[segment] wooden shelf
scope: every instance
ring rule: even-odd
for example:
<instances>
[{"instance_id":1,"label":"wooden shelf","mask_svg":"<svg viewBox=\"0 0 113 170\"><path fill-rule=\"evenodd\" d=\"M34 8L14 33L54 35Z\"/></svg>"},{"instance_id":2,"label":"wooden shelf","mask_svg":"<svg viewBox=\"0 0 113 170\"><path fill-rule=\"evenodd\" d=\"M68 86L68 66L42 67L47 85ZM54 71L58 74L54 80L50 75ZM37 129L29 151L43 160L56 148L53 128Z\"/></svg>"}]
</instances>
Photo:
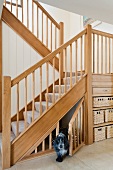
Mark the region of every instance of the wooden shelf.
<instances>
[{"instance_id":1,"label":"wooden shelf","mask_svg":"<svg viewBox=\"0 0 113 170\"><path fill-rule=\"evenodd\" d=\"M93 125L94 128L99 127L110 125L113 125L113 122L106 122L104 123Z\"/></svg>"},{"instance_id":2,"label":"wooden shelf","mask_svg":"<svg viewBox=\"0 0 113 170\"><path fill-rule=\"evenodd\" d=\"M97 110L108 109L113 108L113 104L112 106L110 106L98 107L92 108L92 110Z\"/></svg>"}]
</instances>

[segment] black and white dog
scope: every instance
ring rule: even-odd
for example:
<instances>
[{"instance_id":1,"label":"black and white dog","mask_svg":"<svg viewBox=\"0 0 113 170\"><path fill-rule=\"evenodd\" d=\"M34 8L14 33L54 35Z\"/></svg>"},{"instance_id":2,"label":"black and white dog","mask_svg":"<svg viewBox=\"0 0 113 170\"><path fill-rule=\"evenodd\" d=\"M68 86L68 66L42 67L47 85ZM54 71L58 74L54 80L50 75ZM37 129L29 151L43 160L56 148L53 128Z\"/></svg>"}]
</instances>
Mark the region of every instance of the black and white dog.
<instances>
[{"instance_id":1,"label":"black and white dog","mask_svg":"<svg viewBox=\"0 0 113 170\"><path fill-rule=\"evenodd\" d=\"M53 143L53 146L57 154L57 158L56 161L61 162L63 161L63 158L64 156L69 154L69 143L67 137L65 135L65 133L64 135L61 131L57 136Z\"/></svg>"}]
</instances>

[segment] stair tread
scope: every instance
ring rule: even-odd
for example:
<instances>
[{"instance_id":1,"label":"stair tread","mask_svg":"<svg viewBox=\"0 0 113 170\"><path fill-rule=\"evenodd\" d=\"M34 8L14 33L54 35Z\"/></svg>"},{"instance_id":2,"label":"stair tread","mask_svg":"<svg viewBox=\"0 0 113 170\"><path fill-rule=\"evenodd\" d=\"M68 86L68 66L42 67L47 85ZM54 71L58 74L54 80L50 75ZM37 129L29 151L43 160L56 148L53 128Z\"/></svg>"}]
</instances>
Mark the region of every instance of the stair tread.
<instances>
[{"instance_id":1,"label":"stair tread","mask_svg":"<svg viewBox=\"0 0 113 170\"><path fill-rule=\"evenodd\" d=\"M2 154L2 133L0 133L0 151ZM13 132L11 130L11 134L10 141L14 141L12 140L15 139L15 136Z\"/></svg>"},{"instance_id":2,"label":"stair tread","mask_svg":"<svg viewBox=\"0 0 113 170\"><path fill-rule=\"evenodd\" d=\"M46 101L42 101L42 103L41 101L42 105L46 106L47 101L46 103ZM36 106L37 105L41 103L39 102L35 102ZM52 103L50 102L48 102L48 103L49 107Z\"/></svg>"},{"instance_id":3,"label":"stair tread","mask_svg":"<svg viewBox=\"0 0 113 170\"><path fill-rule=\"evenodd\" d=\"M31 124L32 122L32 109L31 111L27 111L27 120L28 124ZM39 112L35 110L34 113L34 120L38 118L39 116L40 118L40 112ZM23 112L24 117L25 119L25 112Z\"/></svg>"},{"instance_id":4,"label":"stair tread","mask_svg":"<svg viewBox=\"0 0 113 170\"><path fill-rule=\"evenodd\" d=\"M25 122L26 121L22 120L20 121L19 122L19 134L24 131L25 127ZM16 129L17 125L17 121L15 121L11 122L11 124L12 130L15 136L16 136L17 127ZM29 125L27 122L27 127Z\"/></svg>"}]
</instances>

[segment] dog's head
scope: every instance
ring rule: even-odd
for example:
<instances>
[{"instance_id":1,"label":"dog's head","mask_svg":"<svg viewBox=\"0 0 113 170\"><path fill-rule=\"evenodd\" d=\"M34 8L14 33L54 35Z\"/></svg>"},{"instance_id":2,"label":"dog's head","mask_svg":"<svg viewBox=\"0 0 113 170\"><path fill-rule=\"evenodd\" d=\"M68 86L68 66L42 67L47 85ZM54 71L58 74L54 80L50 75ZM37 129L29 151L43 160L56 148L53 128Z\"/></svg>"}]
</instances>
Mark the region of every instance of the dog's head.
<instances>
[{"instance_id":1,"label":"dog's head","mask_svg":"<svg viewBox=\"0 0 113 170\"><path fill-rule=\"evenodd\" d=\"M60 150L62 149L66 149L68 145L68 141L65 135L64 135L61 131L57 136L55 140L54 141L53 146L54 144L54 148L56 148Z\"/></svg>"}]
</instances>

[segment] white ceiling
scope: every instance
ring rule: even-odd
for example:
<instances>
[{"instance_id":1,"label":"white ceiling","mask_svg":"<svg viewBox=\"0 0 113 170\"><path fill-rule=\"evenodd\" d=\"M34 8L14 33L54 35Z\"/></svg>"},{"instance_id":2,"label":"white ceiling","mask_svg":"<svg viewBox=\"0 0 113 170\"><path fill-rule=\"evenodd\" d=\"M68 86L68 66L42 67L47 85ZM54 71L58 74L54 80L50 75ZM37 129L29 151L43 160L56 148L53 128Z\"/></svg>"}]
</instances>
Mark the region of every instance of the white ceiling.
<instances>
[{"instance_id":1,"label":"white ceiling","mask_svg":"<svg viewBox=\"0 0 113 170\"><path fill-rule=\"evenodd\" d=\"M113 0L39 0L40 2L53 6L69 11L77 14L82 15L99 20L105 22L110 23L108 24L113 24Z\"/></svg>"}]
</instances>

